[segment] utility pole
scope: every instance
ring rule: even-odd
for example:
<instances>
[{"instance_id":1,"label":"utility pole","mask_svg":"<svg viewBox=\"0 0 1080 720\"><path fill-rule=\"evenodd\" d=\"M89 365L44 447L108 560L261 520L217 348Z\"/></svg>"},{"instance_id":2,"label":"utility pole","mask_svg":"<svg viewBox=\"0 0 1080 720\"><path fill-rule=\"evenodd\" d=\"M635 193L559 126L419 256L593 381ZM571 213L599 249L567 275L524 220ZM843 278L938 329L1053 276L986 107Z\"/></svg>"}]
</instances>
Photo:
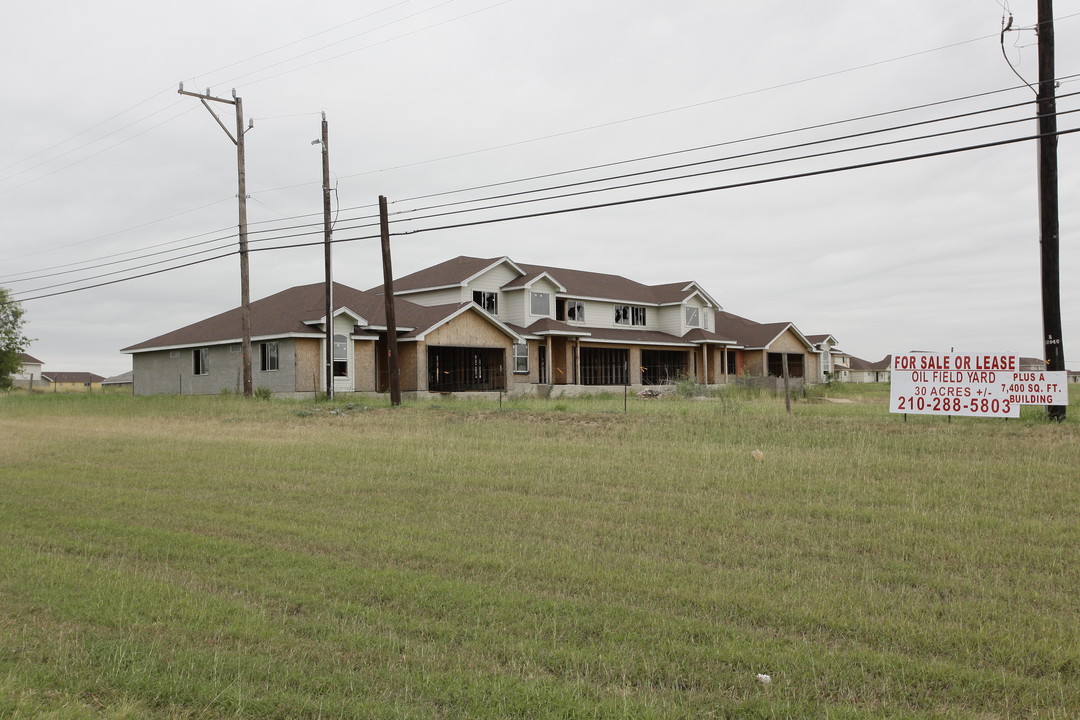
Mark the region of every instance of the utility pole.
<instances>
[{"instance_id":1,"label":"utility pole","mask_svg":"<svg viewBox=\"0 0 1080 720\"><path fill-rule=\"evenodd\" d=\"M387 200L385 196L379 196L381 240L383 266L385 310L387 331L388 365L389 373L391 402L392 406L400 406L401 402L400 385L400 378L396 334L396 320L390 246Z\"/></svg>"},{"instance_id":2,"label":"utility pole","mask_svg":"<svg viewBox=\"0 0 1080 720\"><path fill-rule=\"evenodd\" d=\"M247 240L248 230L247 215L246 172L244 136L253 126L252 120L245 129L244 123L242 101L233 89L232 100L211 96L209 87L204 95L183 90L183 83L179 83L178 94L197 97L237 148L239 219L239 245L241 280L241 313L243 392L246 397L253 397L252 360L250 320L249 264ZM236 124L235 136L227 127L209 105L209 101L235 106Z\"/></svg>"},{"instance_id":3,"label":"utility pole","mask_svg":"<svg viewBox=\"0 0 1080 720\"><path fill-rule=\"evenodd\" d=\"M329 401L334 399L333 360L334 356L333 341L333 291L331 239L332 235L331 214L331 197L328 144L328 125L325 112L322 112L321 138L311 144L321 144L324 230L325 286L325 316L326 320L325 331L325 370L326 396Z\"/></svg>"},{"instance_id":4,"label":"utility pole","mask_svg":"<svg viewBox=\"0 0 1080 720\"><path fill-rule=\"evenodd\" d=\"M1039 136L1038 147L1039 198L1040 206L1040 246L1044 349L1047 369L1051 371L1065 371L1060 299L1058 186L1055 55L1052 0L1038 0L1038 30L1039 84L1037 108ZM1066 406L1047 406L1048 418L1057 421L1065 421Z\"/></svg>"}]
</instances>

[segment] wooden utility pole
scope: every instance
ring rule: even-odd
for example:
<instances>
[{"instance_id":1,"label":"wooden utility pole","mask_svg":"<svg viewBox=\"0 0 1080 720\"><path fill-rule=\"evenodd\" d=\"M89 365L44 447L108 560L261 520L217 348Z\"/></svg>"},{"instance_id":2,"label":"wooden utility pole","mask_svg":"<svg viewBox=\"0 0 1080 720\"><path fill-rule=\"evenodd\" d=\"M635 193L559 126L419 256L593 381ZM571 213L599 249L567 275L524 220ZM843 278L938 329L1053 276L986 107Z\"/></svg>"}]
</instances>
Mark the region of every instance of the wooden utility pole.
<instances>
[{"instance_id":1,"label":"wooden utility pole","mask_svg":"<svg viewBox=\"0 0 1080 720\"><path fill-rule=\"evenodd\" d=\"M249 266L247 241L248 229L246 203L246 173L244 136L253 126L253 121L245 128L244 123L242 101L233 90L233 100L211 96L209 89L203 94L185 91L181 82L178 90L180 94L199 98L203 104L237 148L239 219L239 245L241 280L241 317L243 392L246 397L253 397L252 359L250 317ZM231 105L235 106L236 124L235 136L209 106L208 101Z\"/></svg>"},{"instance_id":2,"label":"wooden utility pole","mask_svg":"<svg viewBox=\"0 0 1080 720\"><path fill-rule=\"evenodd\" d=\"M328 124L323 111L321 126L321 140L315 142L321 142L322 161L325 275L325 313L326 321L325 332L326 336L325 369L327 399L332 400L334 395L333 359L334 355L333 340L333 288L331 239L332 235L331 214L331 197L328 140Z\"/></svg>"},{"instance_id":3,"label":"wooden utility pole","mask_svg":"<svg viewBox=\"0 0 1080 720\"><path fill-rule=\"evenodd\" d=\"M1038 0L1038 30L1039 84L1037 109L1039 134L1038 160L1040 216L1040 245L1044 348L1047 369L1051 371L1065 371L1060 298L1058 184L1055 56L1052 0ZM1047 406L1048 418L1062 422L1066 416L1066 406Z\"/></svg>"},{"instance_id":4,"label":"wooden utility pole","mask_svg":"<svg viewBox=\"0 0 1080 720\"><path fill-rule=\"evenodd\" d=\"M393 407L401 405L400 378L396 334L396 318L394 298L387 201L386 196L379 196L381 239L384 282L384 292L387 333L388 362L391 402Z\"/></svg>"},{"instance_id":5,"label":"wooden utility pole","mask_svg":"<svg viewBox=\"0 0 1080 720\"><path fill-rule=\"evenodd\" d=\"M787 414L791 415L791 396L789 382L789 371L787 354L785 351L782 355L782 366L783 382L785 401L785 405Z\"/></svg>"}]
</instances>

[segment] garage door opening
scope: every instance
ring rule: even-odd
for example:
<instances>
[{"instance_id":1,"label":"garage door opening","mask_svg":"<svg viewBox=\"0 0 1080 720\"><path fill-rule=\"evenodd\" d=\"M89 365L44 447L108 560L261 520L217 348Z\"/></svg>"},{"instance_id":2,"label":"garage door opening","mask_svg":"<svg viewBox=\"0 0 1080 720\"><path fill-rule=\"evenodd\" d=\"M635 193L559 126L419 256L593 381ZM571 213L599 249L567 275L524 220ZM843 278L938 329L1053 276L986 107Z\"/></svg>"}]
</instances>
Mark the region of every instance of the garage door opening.
<instances>
[{"instance_id":1,"label":"garage door opening","mask_svg":"<svg viewBox=\"0 0 1080 720\"><path fill-rule=\"evenodd\" d=\"M475 392L506 390L505 371L505 350L498 348L432 347L428 349L428 387L430 391L441 392Z\"/></svg>"},{"instance_id":2,"label":"garage door opening","mask_svg":"<svg viewBox=\"0 0 1080 720\"><path fill-rule=\"evenodd\" d=\"M629 351L624 349L590 348L584 346L580 351L580 363L581 385L629 385L628 367L629 359Z\"/></svg>"},{"instance_id":3,"label":"garage door opening","mask_svg":"<svg viewBox=\"0 0 1080 720\"><path fill-rule=\"evenodd\" d=\"M641 350L641 359L642 385L661 385L674 384L681 379L689 376L689 353L684 351Z\"/></svg>"}]
</instances>

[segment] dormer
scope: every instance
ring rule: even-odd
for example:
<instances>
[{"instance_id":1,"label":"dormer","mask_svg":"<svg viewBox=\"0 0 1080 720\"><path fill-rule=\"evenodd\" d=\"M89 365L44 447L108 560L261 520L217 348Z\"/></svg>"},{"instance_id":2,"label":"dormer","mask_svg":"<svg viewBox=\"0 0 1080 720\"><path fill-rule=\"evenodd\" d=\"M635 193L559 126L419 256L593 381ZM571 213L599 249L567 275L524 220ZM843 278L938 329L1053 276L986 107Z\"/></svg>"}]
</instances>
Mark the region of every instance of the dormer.
<instances>
[{"instance_id":1,"label":"dormer","mask_svg":"<svg viewBox=\"0 0 1080 720\"><path fill-rule=\"evenodd\" d=\"M503 295L506 300L506 321L527 327L540 319L551 319L555 317L556 309L556 295L565 292L565 287L547 271L527 274L514 279L502 287Z\"/></svg>"}]
</instances>

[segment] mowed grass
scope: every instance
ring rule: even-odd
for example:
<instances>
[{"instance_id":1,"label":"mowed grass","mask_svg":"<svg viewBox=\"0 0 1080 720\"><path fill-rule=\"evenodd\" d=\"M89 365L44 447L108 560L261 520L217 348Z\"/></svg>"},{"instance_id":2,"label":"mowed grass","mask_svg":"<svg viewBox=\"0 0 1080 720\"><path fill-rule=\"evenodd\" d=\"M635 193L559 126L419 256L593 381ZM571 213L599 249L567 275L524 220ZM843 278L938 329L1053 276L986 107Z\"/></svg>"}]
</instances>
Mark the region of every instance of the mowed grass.
<instances>
[{"instance_id":1,"label":"mowed grass","mask_svg":"<svg viewBox=\"0 0 1080 720\"><path fill-rule=\"evenodd\" d=\"M250 401L234 397L0 396L0 718L1077 718L1080 709L1080 406L1063 425L1043 423L1036 408L1011 421L891 416L882 389L821 391L852 403L799 398L788 416L781 402L736 394L708 400L647 400L621 398L418 403L401 407Z\"/></svg>"}]
</instances>

